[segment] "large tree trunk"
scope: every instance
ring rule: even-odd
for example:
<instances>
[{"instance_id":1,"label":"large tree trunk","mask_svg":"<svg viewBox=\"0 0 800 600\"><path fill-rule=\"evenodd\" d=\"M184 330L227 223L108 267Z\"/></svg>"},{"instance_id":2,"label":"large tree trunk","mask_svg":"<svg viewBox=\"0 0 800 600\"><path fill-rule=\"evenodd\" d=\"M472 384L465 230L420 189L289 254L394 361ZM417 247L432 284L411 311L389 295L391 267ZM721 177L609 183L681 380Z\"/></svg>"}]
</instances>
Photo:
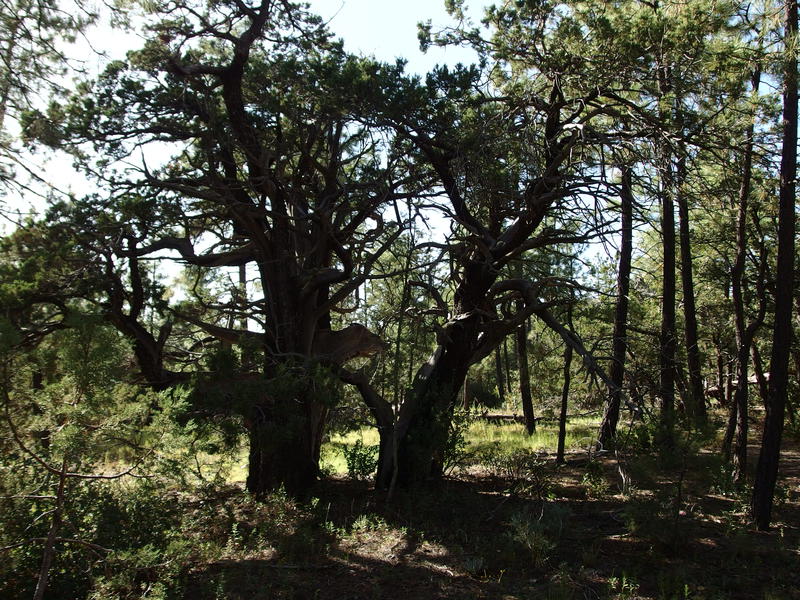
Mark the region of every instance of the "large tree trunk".
<instances>
[{"instance_id":1,"label":"large tree trunk","mask_svg":"<svg viewBox=\"0 0 800 600\"><path fill-rule=\"evenodd\" d=\"M468 260L464 267L464 275L454 295L454 311L456 315L439 334L439 343L435 352L416 374L412 387L399 411L394 433L397 447L396 473L392 477L403 488L441 477L445 450L450 431L453 410L476 350L476 345L488 307L484 306L487 292L496 279L497 273L481 259L477 261Z\"/></svg>"},{"instance_id":2,"label":"large tree trunk","mask_svg":"<svg viewBox=\"0 0 800 600\"><path fill-rule=\"evenodd\" d=\"M314 317L320 298L316 296L309 296L301 300L295 261L289 252L280 260L261 267L260 275L265 292L271 302L268 323L274 339L265 348L264 374L269 391L253 398L248 421L250 442L246 488L257 497L282 488L291 496L300 497L306 496L318 477L318 460L326 413L325 407L312 395L305 379L313 376L303 363L292 357L312 357L314 345L325 345L319 340L320 327L330 327L329 315L325 314ZM282 250L294 247L286 238L278 247Z\"/></svg>"},{"instance_id":3,"label":"large tree trunk","mask_svg":"<svg viewBox=\"0 0 800 600\"><path fill-rule=\"evenodd\" d=\"M707 419L701 368L701 363L698 339L698 329L693 278L689 212L687 199L683 193L679 191L678 196L681 274L685 328L685 337L689 380L688 391L689 400L687 409L690 419L696 424L703 424ZM678 181L683 182L685 169L684 159L680 159Z\"/></svg>"},{"instance_id":4,"label":"large tree trunk","mask_svg":"<svg viewBox=\"0 0 800 600\"><path fill-rule=\"evenodd\" d=\"M321 405L306 398L282 398L276 402L269 398L253 407L249 424L249 438L250 444L246 485L248 491L258 497L282 487L289 494L296 497L304 497L317 479L319 452L322 428L320 423L324 409Z\"/></svg>"},{"instance_id":5,"label":"large tree trunk","mask_svg":"<svg viewBox=\"0 0 800 600\"><path fill-rule=\"evenodd\" d=\"M626 166L622 168L621 191L621 232L620 253L617 280L617 293L614 322L612 357L609 374L611 381L609 388L609 398L598 435L598 448L606 448L615 437L619 418L625 370L625 363L627 348L627 329L632 249L632 215L633 197L631 183L631 168Z\"/></svg>"},{"instance_id":6,"label":"large tree trunk","mask_svg":"<svg viewBox=\"0 0 800 600\"><path fill-rule=\"evenodd\" d=\"M795 42L798 26L798 5L796 0L787 0L785 31L783 142L780 176L778 244L776 278L775 317L769 379L769 400L767 404L761 448L755 479L752 502L753 517L758 528L766 531L770 524L773 499L777 476L788 386L788 368L792 329L795 217L797 159L798 73Z\"/></svg>"},{"instance_id":7,"label":"large tree trunk","mask_svg":"<svg viewBox=\"0 0 800 600\"><path fill-rule=\"evenodd\" d=\"M472 357L474 341L477 337L478 318L470 318L459 328L453 331L449 341L441 345L417 375L408 398L401 408L395 428L397 443L396 483L402 487L410 487L441 477L444 458L443 454L449 435L453 411L459 391L464 382Z\"/></svg>"}]
</instances>

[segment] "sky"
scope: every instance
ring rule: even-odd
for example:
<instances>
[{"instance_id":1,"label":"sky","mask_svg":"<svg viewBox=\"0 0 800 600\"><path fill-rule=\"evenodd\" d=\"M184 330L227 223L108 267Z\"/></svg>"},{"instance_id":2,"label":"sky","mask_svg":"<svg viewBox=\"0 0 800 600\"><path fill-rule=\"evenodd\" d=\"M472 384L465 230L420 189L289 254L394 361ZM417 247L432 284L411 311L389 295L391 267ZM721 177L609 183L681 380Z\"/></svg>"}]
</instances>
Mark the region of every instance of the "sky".
<instances>
[{"instance_id":1,"label":"sky","mask_svg":"<svg viewBox=\"0 0 800 600\"><path fill-rule=\"evenodd\" d=\"M472 63L475 59L475 53L465 48L444 48L432 47L425 54L420 50L417 35L417 23L431 20L434 29L455 24L454 20L444 9L445 0L319 0L305 0L310 5L311 11L321 16L336 36L343 39L347 50L356 54L371 55L380 60L391 62L401 57L408 61L408 70L421 74L427 73L436 64ZM142 41L137 34L111 29L106 25L92 29L88 35L89 40L80 42L80 53L91 54L90 46L113 59L123 59L126 52L141 45ZM466 15L478 23L482 15L482 7L489 4L491 0L466 0Z\"/></svg>"},{"instance_id":2,"label":"sky","mask_svg":"<svg viewBox=\"0 0 800 600\"><path fill-rule=\"evenodd\" d=\"M312 11L324 19L333 33L344 40L346 50L390 62L402 57L407 60L407 70L423 75L437 64L471 63L475 61L475 53L465 48L447 48L431 47L425 54L420 50L417 35L417 23L430 20L435 29L454 24L454 19L447 14L443 0L308 0ZM143 41L137 33L112 30L101 12L101 24L90 29L84 39L79 39L72 56L87 56L89 75L98 75L102 70L106 60L96 60L97 52L105 53L107 59L123 59L129 50L140 47ZM87 187L88 181L71 168L71 159L61 156L46 158L41 154L30 157L31 163L41 165L37 170L58 189L75 193ZM31 210L41 212L44 201L31 195L4 198L5 208L26 213ZM482 14L482 8L489 0L467 0L467 15L477 22ZM14 227L13 223L0 218L0 234Z\"/></svg>"},{"instance_id":3,"label":"sky","mask_svg":"<svg viewBox=\"0 0 800 600\"><path fill-rule=\"evenodd\" d=\"M401 56L408 60L408 70L423 74L438 63L454 64L458 62L470 63L475 60L475 54L464 48L430 48L425 54L420 50L417 35L417 23L431 19L434 29L455 23L444 8L444 0L322 0L310 0L311 9L326 20L331 30L345 41L345 48L351 52L372 55L381 60L390 62ZM467 15L478 22L481 15L480 7L487 3L480 0L468 1Z\"/></svg>"}]
</instances>

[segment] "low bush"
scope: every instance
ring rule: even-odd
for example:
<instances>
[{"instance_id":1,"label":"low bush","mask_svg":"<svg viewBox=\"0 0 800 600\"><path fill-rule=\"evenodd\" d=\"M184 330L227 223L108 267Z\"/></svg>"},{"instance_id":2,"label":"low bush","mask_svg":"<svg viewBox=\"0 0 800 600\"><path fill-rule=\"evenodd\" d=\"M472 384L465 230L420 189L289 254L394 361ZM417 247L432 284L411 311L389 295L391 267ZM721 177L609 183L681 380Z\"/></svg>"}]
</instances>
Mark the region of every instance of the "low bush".
<instances>
[{"instance_id":1,"label":"low bush","mask_svg":"<svg viewBox=\"0 0 800 600\"><path fill-rule=\"evenodd\" d=\"M549 560L553 551L557 546L570 515L569 509L559 503L543 503L541 510L537 514L528 510L514 512L507 524L508 528L506 536L512 544L518 546L530 559L535 568L542 568Z\"/></svg>"},{"instance_id":2,"label":"low bush","mask_svg":"<svg viewBox=\"0 0 800 600\"><path fill-rule=\"evenodd\" d=\"M540 453L529 450L521 450L503 451L498 444L483 450L478 457L479 462L486 467L492 476L506 480L509 486L509 491L516 495L531 497L537 500L543 500L549 497L551 489L550 471L544 458Z\"/></svg>"},{"instance_id":3,"label":"low bush","mask_svg":"<svg viewBox=\"0 0 800 600\"><path fill-rule=\"evenodd\" d=\"M373 477L376 471L378 462L378 454L379 450L378 446L366 446L360 438L351 446L344 446L342 450L347 466L347 471L350 478L361 480L367 480Z\"/></svg>"}]
</instances>

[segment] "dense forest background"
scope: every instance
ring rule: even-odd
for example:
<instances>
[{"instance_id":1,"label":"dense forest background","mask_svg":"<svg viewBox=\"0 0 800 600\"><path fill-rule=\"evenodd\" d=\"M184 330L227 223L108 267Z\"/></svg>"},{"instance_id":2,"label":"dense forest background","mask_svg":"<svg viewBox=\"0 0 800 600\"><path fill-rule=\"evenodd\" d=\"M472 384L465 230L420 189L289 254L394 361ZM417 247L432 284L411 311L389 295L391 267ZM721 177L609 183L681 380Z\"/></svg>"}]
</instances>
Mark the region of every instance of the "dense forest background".
<instances>
[{"instance_id":1,"label":"dense forest background","mask_svg":"<svg viewBox=\"0 0 800 600\"><path fill-rule=\"evenodd\" d=\"M0 19L0 211L7 224L0 242L0 575L0 596L12 598L390 598L406 590L411 598L796 598L800 502L797 447L800 303L794 270L797 157L797 2L504 0L475 15L459 0L444 2L452 22L438 27L420 14L419 45L471 48L476 64L437 67L420 77L395 64L349 53L308 6L283 0L133 1L98 7L52 0L2 0ZM142 42L121 60L71 58L71 43L91 40L99 21ZM68 157L74 171L67 186L36 167L47 156Z\"/></svg>"}]
</instances>

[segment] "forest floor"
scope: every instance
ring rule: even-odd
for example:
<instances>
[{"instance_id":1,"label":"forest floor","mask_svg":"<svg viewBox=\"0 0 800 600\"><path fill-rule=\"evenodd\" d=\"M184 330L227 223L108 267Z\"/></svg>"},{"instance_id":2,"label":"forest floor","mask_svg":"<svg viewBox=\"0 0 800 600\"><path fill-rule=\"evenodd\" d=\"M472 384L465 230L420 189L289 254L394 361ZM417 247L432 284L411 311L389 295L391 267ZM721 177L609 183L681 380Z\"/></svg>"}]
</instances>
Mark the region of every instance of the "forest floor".
<instances>
[{"instance_id":1,"label":"forest floor","mask_svg":"<svg viewBox=\"0 0 800 600\"><path fill-rule=\"evenodd\" d=\"M800 440L789 435L785 441L773 525L770 532L758 532L746 521L747 495L733 486L716 451L679 448L669 455L640 451L629 457L570 452L565 465L556 466L553 455L510 454L467 466L429 489L395 493L392 499L371 489L368 483L337 476L321 482L311 503L299 505L282 498L260 505L240 499L240 489L232 485L226 502L197 500L187 508L194 511L199 530L186 535L208 539L228 535L225 555L192 568L185 585L185 599L354 599L665 599L800 599ZM751 465L755 465L759 447L750 448ZM213 507L226 506L225 514L215 513Z\"/></svg>"}]
</instances>

